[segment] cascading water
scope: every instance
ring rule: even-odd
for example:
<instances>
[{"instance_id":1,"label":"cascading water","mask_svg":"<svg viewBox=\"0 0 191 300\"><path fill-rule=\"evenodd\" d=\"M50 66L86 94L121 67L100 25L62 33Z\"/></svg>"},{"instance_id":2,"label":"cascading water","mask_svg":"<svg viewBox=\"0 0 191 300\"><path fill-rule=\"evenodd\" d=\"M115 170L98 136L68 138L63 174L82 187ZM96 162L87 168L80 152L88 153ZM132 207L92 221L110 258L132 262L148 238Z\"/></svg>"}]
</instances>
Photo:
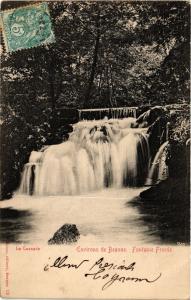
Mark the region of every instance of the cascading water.
<instances>
[{"instance_id":1,"label":"cascading water","mask_svg":"<svg viewBox=\"0 0 191 300\"><path fill-rule=\"evenodd\" d=\"M166 179L168 176L168 168L166 164L167 146L168 148L169 143L170 142L166 141L160 147L157 153L156 154L150 169L147 180L146 181L146 185L151 185Z\"/></svg>"},{"instance_id":2,"label":"cascading water","mask_svg":"<svg viewBox=\"0 0 191 300\"><path fill-rule=\"evenodd\" d=\"M97 119L101 120L102 119L106 116L113 119L124 118L131 117L136 118L137 111L137 107L114 107L110 108L103 108L85 109L80 109L78 110L79 116L79 120L84 120L91 119L89 120Z\"/></svg>"},{"instance_id":3,"label":"cascading water","mask_svg":"<svg viewBox=\"0 0 191 300\"><path fill-rule=\"evenodd\" d=\"M114 187L119 188L125 186L132 186L143 185L148 174L150 159L149 147L146 132L147 128L131 128L132 124L137 120L134 118L128 118L124 119L115 119L95 121L81 121L73 126L73 131L70 135L68 141L62 143L57 145L51 145L41 152L32 152L28 162L24 167L19 192L20 193L40 195L69 195L85 193L91 191L108 187Z\"/></svg>"}]
</instances>

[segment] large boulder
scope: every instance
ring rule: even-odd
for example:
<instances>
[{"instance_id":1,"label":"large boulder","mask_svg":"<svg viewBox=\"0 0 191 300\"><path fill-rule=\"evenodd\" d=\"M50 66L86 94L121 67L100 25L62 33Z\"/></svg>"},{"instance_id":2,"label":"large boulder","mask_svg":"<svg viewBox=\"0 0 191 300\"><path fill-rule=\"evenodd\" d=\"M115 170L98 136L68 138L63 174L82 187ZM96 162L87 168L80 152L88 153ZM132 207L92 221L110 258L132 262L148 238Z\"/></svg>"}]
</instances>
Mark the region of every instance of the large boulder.
<instances>
[{"instance_id":1,"label":"large boulder","mask_svg":"<svg viewBox=\"0 0 191 300\"><path fill-rule=\"evenodd\" d=\"M139 125L139 127L146 127L150 126L154 122L158 119L157 118L164 116L166 113L166 111L164 107L160 106L156 106L151 108L150 109L143 113L138 117L136 121ZM144 126L143 125L144 123Z\"/></svg>"},{"instance_id":2,"label":"large boulder","mask_svg":"<svg viewBox=\"0 0 191 300\"><path fill-rule=\"evenodd\" d=\"M65 224L55 232L53 236L48 242L48 244L68 244L76 242L80 238L80 234L75 224Z\"/></svg>"}]
</instances>

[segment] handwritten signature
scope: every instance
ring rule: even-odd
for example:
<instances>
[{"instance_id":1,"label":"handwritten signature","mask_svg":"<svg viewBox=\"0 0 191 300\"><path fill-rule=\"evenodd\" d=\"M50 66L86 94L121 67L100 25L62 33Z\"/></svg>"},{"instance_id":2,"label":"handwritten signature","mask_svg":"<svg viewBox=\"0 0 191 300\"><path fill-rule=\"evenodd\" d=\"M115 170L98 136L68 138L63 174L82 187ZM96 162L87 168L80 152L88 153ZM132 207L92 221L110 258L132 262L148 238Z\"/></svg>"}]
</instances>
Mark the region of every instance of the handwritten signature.
<instances>
[{"instance_id":1,"label":"handwritten signature","mask_svg":"<svg viewBox=\"0 0 191 300\"><path fill-rule=\"evenodd\" d=\"M158 274L156 277L147 279L149 278L144 277L144 278L134 276L130 276L125 272L131 272L135 270L136 262L133 262L127 265L124 260L121 265L107 262L103 256L96 261L92 264L88 271L83 274L85 277L89 277L93 280L99 280L104 281L102 288L103 291L110 287L112 285L117 282L120 283L124 283L130 281L135 282L133 283L145 282L149 284L156 282L162 275L162 273ZM56 258L53 264L46 264L44 268L44 272L50 270L50 268L63 269L71 269L76 270L82 268L83 265L89 265L91 262L87 259L83 260L76 264L69 261L68 255ZM123 272L123 277L121 273L121 272Z\"/></svg>"}]
</instances>

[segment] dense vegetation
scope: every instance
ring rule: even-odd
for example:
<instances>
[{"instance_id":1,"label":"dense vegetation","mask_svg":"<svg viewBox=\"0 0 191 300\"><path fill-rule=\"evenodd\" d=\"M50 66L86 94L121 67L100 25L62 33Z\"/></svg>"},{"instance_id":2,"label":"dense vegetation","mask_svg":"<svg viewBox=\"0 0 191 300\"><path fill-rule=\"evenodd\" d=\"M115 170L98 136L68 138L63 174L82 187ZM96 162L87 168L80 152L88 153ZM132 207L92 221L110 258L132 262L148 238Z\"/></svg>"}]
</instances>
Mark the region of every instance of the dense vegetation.
<instances>
[{"instance_id":1,"label":"dense vegetation","mask_svg":"<svg viewBox=\"0 0 191 300\"><path fill-rule=\"evenodd\" d=\"M2 123L1 127L2 146L1 150L2 160L2 197L9 197L18 184L21 170L28 157L31 150L40 149L43 145L58 142L62 139L64 130L57 121L57 115L60 107L80 108L99 107L159 105L189 102L189 20L190 4L185 1L159 1L149 2L103 1L59 2L49 2L49 8L56 39L56 43L28 50L24 50L8 54L2 49L1 61L2 87ZM3 1L2 10L28 4L26 1Z\"/></svg>"}]
</instances>

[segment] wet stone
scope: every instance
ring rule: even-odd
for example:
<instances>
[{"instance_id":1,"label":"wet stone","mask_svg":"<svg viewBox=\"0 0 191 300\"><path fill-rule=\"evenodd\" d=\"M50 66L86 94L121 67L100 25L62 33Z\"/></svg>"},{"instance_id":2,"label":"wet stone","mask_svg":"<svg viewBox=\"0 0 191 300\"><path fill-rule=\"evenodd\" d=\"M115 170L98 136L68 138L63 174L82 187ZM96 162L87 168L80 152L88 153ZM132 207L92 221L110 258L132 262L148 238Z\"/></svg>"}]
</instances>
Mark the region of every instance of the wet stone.
<instances>
[{"instance_id":1,"label":"wet stone","mask_svg":"<svg viewBox=\"0 0 191 300\"><path fill-rule=\"evenodd\" d=\"M54 244L68 244L76 242L80 238L80 234L75 224L65 224L55 232L53 236L48 242L49 245Z\"/></svg>"}]
</instances>

